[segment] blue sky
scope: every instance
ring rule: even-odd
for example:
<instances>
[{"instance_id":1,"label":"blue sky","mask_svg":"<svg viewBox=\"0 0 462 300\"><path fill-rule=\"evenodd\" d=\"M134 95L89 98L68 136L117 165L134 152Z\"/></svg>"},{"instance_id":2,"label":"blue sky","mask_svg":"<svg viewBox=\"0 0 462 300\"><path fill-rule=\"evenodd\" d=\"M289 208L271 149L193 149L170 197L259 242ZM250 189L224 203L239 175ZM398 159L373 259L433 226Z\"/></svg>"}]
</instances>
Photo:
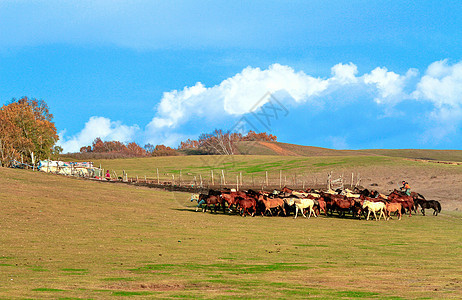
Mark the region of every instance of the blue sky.
<instances>
[{"instance_id":1,"label":"blue sky","mask_svg":"<svg viewBox=\"0 0 462 300\"><path fill-rule=\"evenodd\" d=\"M334 148L415 148L462 149L462 133L462 5L458 1L267 1L14 1L2 0L0 4L0 104L24 96L43 99L48 103L61 138L60 143L66 151L76 151L98 137L129 142L177 145L180 141L217 128L230 129L244 116L251 120L252 114L270 105L270 98L261 100L268 91L289 112L266 127L257 126L257 130L269 130L283 142Z\"/></svg>"}]
</instances>

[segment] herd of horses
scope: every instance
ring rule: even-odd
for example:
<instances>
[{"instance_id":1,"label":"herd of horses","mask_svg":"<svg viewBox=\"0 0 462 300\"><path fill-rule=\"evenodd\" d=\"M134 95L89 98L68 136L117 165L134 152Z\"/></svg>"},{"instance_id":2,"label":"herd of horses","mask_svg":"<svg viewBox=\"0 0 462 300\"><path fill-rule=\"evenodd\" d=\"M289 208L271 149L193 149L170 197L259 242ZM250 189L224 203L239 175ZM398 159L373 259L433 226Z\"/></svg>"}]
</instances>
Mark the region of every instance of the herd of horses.
<instances>
[{"instance_id":1,"label":"herd of horses","mask_svg":"<svg viewBox=\"0 0 462 300\"><path fill-rule=\"evenodd\" d=\"M208 210L216 213L219 209L226 213L237 213L243 216L249 215L274 216L280 215L285 216L293 214L296 219L299 213L308 218L312 216L316 217L323 213L326 217L336 215L343 217L347 215L360 219L364 216L368 221L372 213L376 220L380 220L382 216L386 220L390 219L393 212L400 220L402 215L416 213L419 207L422 214L425 215L425 209L432 209L435 216L442 210L439 202L434 200L427 200L420 193L412 192L410 196L396 189L388 195L366 189L361 190L357 188L353 189L320 191L311 189L296 191L284 186L281 190L270 192L250 190L246 191L237 191L228 189L220 190L209 190L207 194L192 194L190 201L197 201L196 212L201 208L204 213Z\"/></svg>"}]
</instances>

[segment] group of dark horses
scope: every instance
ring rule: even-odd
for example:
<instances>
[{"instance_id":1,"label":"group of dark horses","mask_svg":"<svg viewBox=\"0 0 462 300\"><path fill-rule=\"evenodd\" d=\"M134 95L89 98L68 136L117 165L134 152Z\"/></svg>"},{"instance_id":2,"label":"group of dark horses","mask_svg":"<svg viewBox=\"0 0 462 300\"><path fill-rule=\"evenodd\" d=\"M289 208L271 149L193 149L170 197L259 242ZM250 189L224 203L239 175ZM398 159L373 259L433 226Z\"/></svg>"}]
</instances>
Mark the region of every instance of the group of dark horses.
<instances>
[{"instance_id":1,"label":"group of dark horses","mask_svg":"<svg viewBox=\"0 0 462 300\"><path fill-rule=\"evenodd\" d=\"M409 196L399 191L395 190L388 195L384 195L377 192L366 189L361 190L356 188L352 191L347 190L325 191L319 191L311 189L296 191L284 186L283 189L269 192L249 190L245 191L236 191L227 189L219 190L209 190L207 194L195 194L191 195L191 201L197 200L196 212L200 207L203 212L209 210L215 212L219 210L230 213L237 212L242 216L269 215L273 216L278 215L288 216L293 212L296 217L299 210L305 217L305 211L316 216L322 213L327 216L337 215L342 217L348 214L359 219L366 214L371 207L370 203L382 202L383 212L389 219L391 213L398 214L399 218L407 213L411 216L412 212L416 213L419 207L422 214L425 215L425 209L433 209L433 215L437 215L441 210L440 202L433 200L427 200L421 194L413 192Z\"/></svg>"}]
</instances>

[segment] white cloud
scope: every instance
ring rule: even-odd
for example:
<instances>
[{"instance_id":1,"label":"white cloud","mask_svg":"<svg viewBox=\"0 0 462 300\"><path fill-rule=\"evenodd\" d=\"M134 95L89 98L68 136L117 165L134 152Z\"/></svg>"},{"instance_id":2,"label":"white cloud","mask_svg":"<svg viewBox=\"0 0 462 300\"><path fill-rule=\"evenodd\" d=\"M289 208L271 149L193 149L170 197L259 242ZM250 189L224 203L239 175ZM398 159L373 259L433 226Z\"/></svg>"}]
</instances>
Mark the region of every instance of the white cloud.
<instances>
[{"instance_id":1,"label":"white cloud","mask_svg":"<svg viewBox=\"0 0 462 300\"><path fill-rule=\"evenodd\" d=\"M447 60L443 60L432 63L427 69L424 76L420 80L415 91L412 94L415 99L432 103L434 107L433 111L430 115L430 120L433 125L424 135L425 140L433 139L440 140L457 131L462 120L462 62L449 65Z\"/></svg>"},{"instance_id":2,"label":"white cloud","mask_svg":"<svg viewBox=\"0 0 462 300\"><path fill-rule=\"evenodd\" d=\"M350 63L349 65L336 65L332 70L335 80L318 78L306 74L302 71L297 72L291 67L275 64L264 70L257 68L247 67L241 72L223 81L218 85L208 88L199 83L191 87L185 87L182 91L175 90L164 94L157 108L157 113L147 127L148 131L154 132L162 128L174 128L186 122L194 117L202 117L209 118L215 115L242 115L263 106L266 102L260 101L267 92L286 92L291 98L282 100L288 101L303 102L314 96L318 96L327 91L331 85L343 85L355 81L354 75L357 71L356 66Z\"/></svg>"},{"instance_id":3,"label":"white cloud","mask_svg":"<svg viewBox=\"0 0 462 300\"><path fill-rule=\"evenodd\" d=\"M369 74L365 74L363 77L364 83L374 86L375 92L379 95L374 100L378 103L395 104L409 97L404 91L407 82L410 78L414 77L418 74L417 70L413 69L409 69L405 75L400 75L394 72L390 71L386 68L382 67L377 67Z\"/></svg>"},{"instance_id":4,"label":"white cloud","mask_svg":"<svg viewBox=\"0 0 462 300\"><path fill-rule=\"evenodd\" d=\"M413 112L414 116L429 117L433 121L427 125L426 136L435 135L443 138L458 129L462 118L462 62L452 65L444 60L430 64L423 77L418 78L418 70L410 69L404 74L399 74L382 67L377 67L370 72L359 76L357 66L352 63L335 65L331 69L331 76L327 78L315 77L287 66L276 64L271 65L266 69L247 67L237 74L212 87L207 87L199 82L192 86L164 93L152 120L138 136L143 136L145 142L175 146L182 140L190 137L194 138L205 130L223 127L224 120L235 120L239 117L263 106L269 98L261 98L271 91L284 106L289 107L306 103L315 104L321 106L328 101L335 101L335 105L346 105L350 101L339 95L348 95L353 91L359 95L374 95L368 99L362 96L352 101L375 101L384 112L383 118L408 113L403 111L386 114L403 100L431 102L434 108L431 114L425 116L423 112ZM101 117L92 117L79 134L61 142L66 151L78 151L81 146L88 145L97 137L124 142L132 141L139 129L137 125L129 126ZM338 137L331 137L330 142L337 148L349 148L345 140ZM195 124L198 132L187 130L182 125Z\"/></svg>"},{"instance_id":5,"label":"white cloud","mask_svg":"<svg viewBox=\"0 0 462 300\"><path fill-rule=\"evenodd\" d=\"M416 99L430 101L438 108L441 108L445 106L455 108L460 108L462 104L462 61L451 66L447 64L447 60L433 62L428 68L425 74L417 85L417 88L413 95Z\"/></svg>"},{"instance_id":6,"label":"white cloud","mask_svg":"<svg viewBox=\"0 0 462 300\"><path fill-rule=\"evenodd\" d=\"M343 84L356 83L359 79L355 76L358 72L357 66L350 62L349 64L344 64L340 63L332 67L331 71L333 76L332 80L336 80Z\"/></svg>"},{"instance_id":7,"label":"white cloud","mask_svg":"<svg viewBox=\"0 0 462 300\"><path fill-rule=\"evenodd\" d=\"M92 116L85 125L81 132L74 136L69 138L64 137L66 131L60 132L60 140L58 143L63 149L63 153L72 152L78 152L81 147L91 145L95 138L100 137L101 139L106 141L115 140L122 142L130 142L134 140L136 134L139 129L138 125L127 126L104 117Z\"/></svg>"}]
</instances>

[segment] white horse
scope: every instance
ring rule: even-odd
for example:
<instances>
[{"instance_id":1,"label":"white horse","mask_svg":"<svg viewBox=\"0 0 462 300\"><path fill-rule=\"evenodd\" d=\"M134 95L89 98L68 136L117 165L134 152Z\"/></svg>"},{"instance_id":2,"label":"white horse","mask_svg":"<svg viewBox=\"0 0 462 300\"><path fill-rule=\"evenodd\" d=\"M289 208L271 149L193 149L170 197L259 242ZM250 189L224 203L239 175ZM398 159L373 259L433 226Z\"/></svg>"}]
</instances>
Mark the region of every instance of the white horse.
<instances>
[{"instance_id":1,"label":"white horse","mask_svg":"<svg viewBox=\"0 0 462 300\"><path fill-rule=\"evenodd\" d=\"M376 221L377 219L376 212L378 212L380 211L379 219L378 219L379 221L382 215L384 216L384 219L386 219L384 211L386 211L386 208L385 203L381 202L373 202L366 200L365 200L362 206L363 209L368 208L368 212L367 219L368 221L370 216L371 210L373 213Z\"/></svg>"},{"instance_id":2,"label":"white horse","mask_svg":"<svg viewBox=\"0 0 462 300\"><path fill-rule=\"evenodd\" d=\"M303 215L306 219L306 215L304 213L304 209L309 208L309 213L308 218L310 218L312 214L316 217L318 217L317 216L313 208L315 204L314 200L305 198L301 198L303 199L294 199L295 209L296 209L294 218L297 218L298 212L299 209Z\"/></svg>"}]
</instances>

